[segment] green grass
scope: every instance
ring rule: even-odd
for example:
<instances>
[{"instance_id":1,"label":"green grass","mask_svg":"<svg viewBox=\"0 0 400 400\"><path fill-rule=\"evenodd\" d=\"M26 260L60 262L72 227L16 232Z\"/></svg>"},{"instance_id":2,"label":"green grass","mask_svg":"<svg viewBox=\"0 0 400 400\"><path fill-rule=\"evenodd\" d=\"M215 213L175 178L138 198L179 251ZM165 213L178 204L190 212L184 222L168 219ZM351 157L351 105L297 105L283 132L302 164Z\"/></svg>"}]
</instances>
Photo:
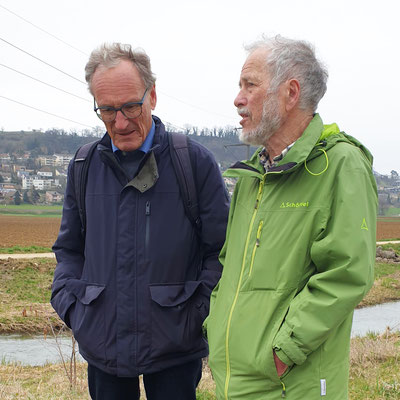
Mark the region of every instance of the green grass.
<instances>
[{"instance_id":1,"label":"green grass","mask_svg":"<svg viewBox=\"0 0 400 400\"><path fill-rule=\"evenodd\" d=\"M31 246L27 247L19 246L12 246L14 247L10 247L0 248L0 254L19 254L40 253L45 253L52 252L51 248L47 247L37 246Z\"/></svg>"},{"instance_id":2,"label":"green grass","mask_svg":"<svg viewBox=\"0 0 400 400\"><path fill-rule=\"evenodd\" d=\"M1 205L0 210L6 209L17 210L23 209L28 210L62 210L62 206L60 205L36 205L23 203L19 205L5 205L7 206Z\"/></svg>"},{"instance_id":3,"label":"green grass","mask_svg":"<svg viewBox=\"0 0 400 400\"><path fill-rule=\"evenodd\" d=\"M385 213L385 216L399 216L400 214L400 208L396 207L391 207L387 209Z\"/></svg>"},{"instance_id":4,"label":"green grass","mask_svg":"<svg viewBox=\"0 0 400 400\"><path fill-rule=\"evenodd\" d=\"M400 221L400 217L394 216L379 216L378 218L377 216L377 221L392 222L398 222Z\"/></svg>"},{"instance_id":5,"label":"green grass","mask_svg":"<svg viewBox=\"0 0 400 400\"><path fill-rule=\"evenodd\" d=\"M6 265L1 268L0 293L5 301L5 297L14 301L20 301L30 303L45 303L50 301L50 290L54 272L55 260L36 259L33 261L27 261L15 263L8 269Z\"/></svg>"},{"instance_id":6,"label":"green grass","mask_svg":"<svg viewBox=\"0 0 400 400\"><path fill-rule=\"evenodd\" d=\"M52 217L61 216L62 212L62 205L34 205L22 203L21 205L4 205L0 206L0 214L4 215L15 216L31 216Z\"/></svg>"},{"instance_id":7,"label":"green grass","mask_svg":"<svg viewBox=\"0 0 400 400\"><path fill-rule=\"evenodd\" d=\"M351 346L350 380L349 389L351 400L367 400L400 399L400 372L398 365L400 354L400 333L394 333L386 335L368 335L362 338L356 338L352 339Z\"/></svg>"},{"instance_id":8,"label":"green grass","mask_svg":"<svg viewBox=\"0 0 400 400\"><path fill-rule=\"evenodd\" d=\"M400 265L398 264L380 263L376 263L375 266L375 279L377 279L390 275L394 274L395 272L400 270Z\"/></svg>"},{"instance_id":9,"label":"green grass","mask_svg":"<svg viewBox=\"0 0 400 400\"><path fill-rule=\"evenodd\" d=\"M400 254L400 243L391 243L382 245L381 246L383 250L388 250L392 249L393 250L398 254Z\"/></svg>"},{"instance_id":10,"label":"green grass","mask_svg":"<svg viewBox=\"0 0 400 400\"><path fill-rule=\"evenodd\" d=\"M360 303L358 307L364 307L394 301L398 301L400 298L400 263L375 263L375 282L371 289Z\"/></svg>"},{"instance_id":11,"label":"green grass","mask_svg":"<svg viewBox=\"0 0 400 400\"><path fill-rule=\"evenodd\" d=\"M18 260L9 259L0 261L0 334L9 333L16 333L39 334L50 330L50 322L56 331L60 329L63 325L49 303L51 292L51 286L56 262L54 259L42 258L36 258L33 260L24 259Z\"/></svg>"}]
</instances>

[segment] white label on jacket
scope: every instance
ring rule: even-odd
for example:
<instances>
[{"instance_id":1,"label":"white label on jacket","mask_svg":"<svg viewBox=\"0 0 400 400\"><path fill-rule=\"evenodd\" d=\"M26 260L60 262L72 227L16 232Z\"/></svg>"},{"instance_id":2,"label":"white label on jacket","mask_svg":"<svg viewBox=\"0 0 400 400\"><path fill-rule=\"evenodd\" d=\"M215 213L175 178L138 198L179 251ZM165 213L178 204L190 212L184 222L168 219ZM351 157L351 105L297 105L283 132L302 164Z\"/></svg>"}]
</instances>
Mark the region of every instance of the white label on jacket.
<instances>
[{"instance_id":1,"label":"white label on jacket","mask_svg":"<svg viewBox=\"0 0 400 400\"><path fill-rule=\"evenodd\" d=\"M325 379L321 379L320 381L321 389L321 396L326 396L326 381Z\"/></svg>"}]
</instances>

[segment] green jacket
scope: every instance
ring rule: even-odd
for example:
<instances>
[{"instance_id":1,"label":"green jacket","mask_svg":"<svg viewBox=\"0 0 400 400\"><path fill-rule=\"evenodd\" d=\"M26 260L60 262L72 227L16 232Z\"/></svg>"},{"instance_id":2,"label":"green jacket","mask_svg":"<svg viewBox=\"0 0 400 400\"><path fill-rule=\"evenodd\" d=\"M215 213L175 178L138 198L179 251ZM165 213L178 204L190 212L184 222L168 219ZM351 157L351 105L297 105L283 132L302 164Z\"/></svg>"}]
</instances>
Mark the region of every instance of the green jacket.
<instances>
[{"instance_id":1,"label":"green jacket","mask_svg":"<svg viewBox=\"0 0 400 400\"><path fill-rule=\"evenodd\" d=\"M274 169L266 173L259 162L258 150L249 161L239 163L225 172L226 176L239 178L233 195L226 239L220 258L224 267L222 277L211 297L210 314L204 324L209 343L210 353L209 363L216 383L218 399L271 400L286 398L291 400L316 399L343 400L348 398L349 349L353 310L372 286L375 254L377 194L375 180L372 173L372 156L357 140L340 131L336 124L325 126L317 113L303 134ZM273 348L281 360L291 366L280 379L277 374L273 359Z\"/></svg>"}]
</instances>

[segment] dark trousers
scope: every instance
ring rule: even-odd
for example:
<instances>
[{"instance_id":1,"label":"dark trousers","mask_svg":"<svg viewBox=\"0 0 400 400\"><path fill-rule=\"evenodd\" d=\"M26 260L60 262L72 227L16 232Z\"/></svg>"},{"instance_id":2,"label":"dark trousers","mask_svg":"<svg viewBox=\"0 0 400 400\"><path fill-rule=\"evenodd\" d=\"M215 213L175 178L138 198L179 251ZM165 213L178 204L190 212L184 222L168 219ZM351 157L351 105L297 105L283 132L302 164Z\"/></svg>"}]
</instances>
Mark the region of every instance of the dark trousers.
<instances>
[{"instance_id":1,"label":"dark trousers","mask_svg":"<svg viewBox=\"0 0 400 400\"><path fill-rule=\"evenodd\" d=\"M196 388L200 380L202 371L202 361L199 359L185 364L166 369L162 371L151 374L143 375L144 384L147 400L196 400ZM138 377L119 377L105 373L94 366L88 365L88 378L89 390L92 400L138 400L140 396L139 381Z\"/></svg>"}]
</instances>

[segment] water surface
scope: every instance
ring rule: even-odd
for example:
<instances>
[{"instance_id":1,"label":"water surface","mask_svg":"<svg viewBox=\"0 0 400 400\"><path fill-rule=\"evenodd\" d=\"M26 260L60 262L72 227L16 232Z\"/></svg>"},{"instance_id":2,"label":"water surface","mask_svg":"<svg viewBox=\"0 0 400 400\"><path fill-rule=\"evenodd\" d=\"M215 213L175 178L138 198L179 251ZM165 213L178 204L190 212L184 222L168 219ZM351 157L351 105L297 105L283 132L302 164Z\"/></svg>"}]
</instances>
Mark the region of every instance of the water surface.
<instances>
[{"instance_id":1,"label":"water surface","mask_svg":"<svg viewBox=\"0 0 400 400\"><path fill-rule=\"evenodd\" d=\"M42 365L46 363L57 363L61 362L60 350L67 363L70 358L72 351L72 342L70 337L64 337L58 338L58 346L55 339L51 337L45 338L40 336L0 335L0 359L10 362L19 362L24 365L29 365L33 366ZM357 336L365 336L368 332L383 333L387 327L396 330L400 330L400 301L398 301L355 310L353 320L352 337ZM77 358L81 361L83 360L77 352Z\"/></svg>"},{"instance_id":2,"label":"water surface","mask_svg":"<svg viewBox=\"0 0 400 400\"><path fill-rule=\"evenodd\" d=\"M34 336L8 335L0 335L0 359L9 362L18 362L24 365L38 366L48 363L57 363L62 361L62 357L64 357L65 362L69 362L72 352L72 339L69 337L58 337L57 341L52 337ZM76 350L78 360L83 360ZM76 342L75 346L77 351L78 346Z\"/></svg>"}]
</instances>

